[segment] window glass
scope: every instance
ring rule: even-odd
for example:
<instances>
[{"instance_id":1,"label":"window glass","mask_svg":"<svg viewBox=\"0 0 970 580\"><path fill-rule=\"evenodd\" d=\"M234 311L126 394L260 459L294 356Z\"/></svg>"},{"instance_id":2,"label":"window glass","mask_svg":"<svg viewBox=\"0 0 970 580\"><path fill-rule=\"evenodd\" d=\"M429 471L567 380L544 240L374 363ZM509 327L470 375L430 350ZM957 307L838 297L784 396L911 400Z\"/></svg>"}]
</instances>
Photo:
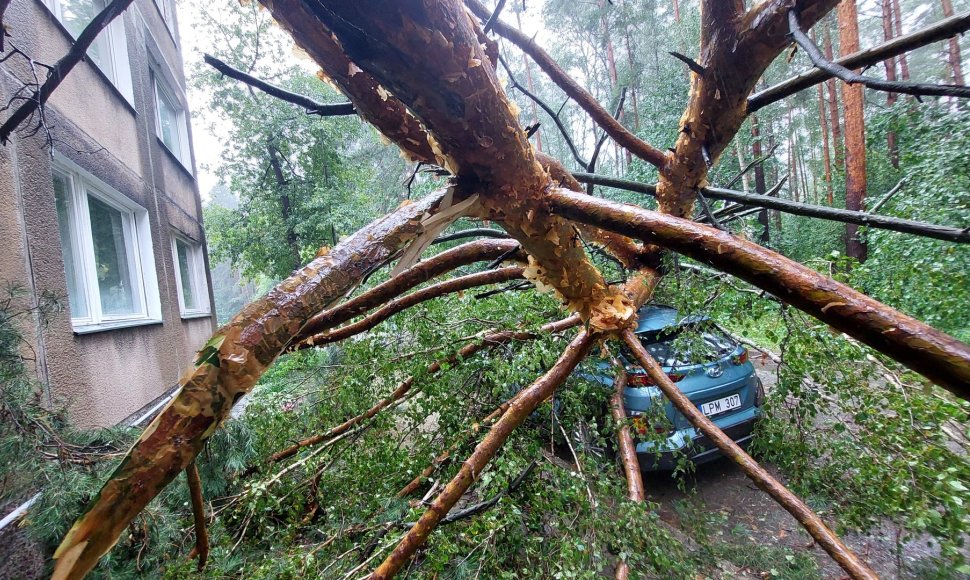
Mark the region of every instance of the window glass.
<instances>
[{"instance_id":1,"label":"window glass","mask_svg":"<svg viewBox=\"0 0 970 580\"><path fill-rule=\"evenodd\" d=\"M176 246L184 310L198 310L199 307L194 290L194 264L191 263L193 258L190 247L183 241L176 239Z\"/></svg>"},{"instance_id":2,"label":"window glass","mask_svg":"<svg viewBox=\"0 0 970 580\"><path fill-rule=\"evenodd\" d=\"M74 38L78 38L89 23L105 6L102 0L59 0L60 14L59 18L61 22ZM103 32L94 40L86 55L111 77L112 73L109 33Z\"/></svg>"},{"instance_id":3,"label":"window glass","mask_svg":"<svg viewBox=\"0 0 970 580\"><path fill-rule=\"evenodd\" d=\"M59 231L66 277L70 310L74 318L88 318L87 302L82 282L83 277L79 269L80 265L76 259L77 251L75 239L72 228L74 210L69 178L54 172L54 189Z\"/></svg>"},{"instance_id":4,"label":"window glass","mask_svg":"<svg viewBox=\"0 0 970 580\"><path fill-rule=\"evenodd\" d=\"M181 158L180 128L181 116L181 111L168 96L165 91L156 85L156 90L158 106L159 128L159 135L163 142L175 156Z\"/></svg>"},{"instance_id":5,"label":"window glass","mask_svg":"<svg viewBox=\"0 0 970 580\"><path fill-rule=\"evenodd\" d=\"M133 257L126 247L125 214L92 196L88 198L97 281L99 289L102 312L107 315L116 315L131 314L140 311L140 305L136 301L136 295L133 280L134 265Z\"/></svg>"}]
</instances>

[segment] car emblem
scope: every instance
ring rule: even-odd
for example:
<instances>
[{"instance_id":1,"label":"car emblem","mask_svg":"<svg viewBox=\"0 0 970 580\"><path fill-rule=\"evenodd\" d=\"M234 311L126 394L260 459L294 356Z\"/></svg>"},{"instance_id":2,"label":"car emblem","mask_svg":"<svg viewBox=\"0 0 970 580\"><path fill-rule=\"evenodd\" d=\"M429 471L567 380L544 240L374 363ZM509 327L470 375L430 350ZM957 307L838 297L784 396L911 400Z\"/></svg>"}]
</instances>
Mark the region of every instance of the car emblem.
<instances>
[{"instance_id":1,"label":"car emblem","mask_svg":"<svg viewBox=\"0 0 970 580\"><path fill-rule=\"evenodd\" d=\"M721 365L717 365L710 368L706 372L707 376L714 378L718 378L722 376L724 371Z\"/></svg>"}]
</instances>

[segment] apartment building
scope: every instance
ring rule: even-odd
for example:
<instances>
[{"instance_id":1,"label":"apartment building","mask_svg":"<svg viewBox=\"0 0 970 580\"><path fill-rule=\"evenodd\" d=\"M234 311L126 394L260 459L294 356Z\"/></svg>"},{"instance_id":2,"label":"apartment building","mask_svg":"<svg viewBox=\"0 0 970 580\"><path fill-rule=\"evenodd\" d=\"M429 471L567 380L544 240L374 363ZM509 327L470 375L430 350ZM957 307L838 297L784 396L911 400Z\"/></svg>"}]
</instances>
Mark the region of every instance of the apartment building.
<instances>
[{"instance_id":1,"label":"apartment building","mask_svg":"<svg viewBox=\"0 0 970 580\"><path fill-rule=\"evenodd\" d=\"M174 0L137 0L97 38L86 58L68 76L46 104L42 126L37 116L0 150L0 284L21 286L34 304L47 294L59 297L65 308L43 325L39 319L26 330L46 404L67 409L70 420L80 426L106 426L137 418L163 403L194 354L216 327L191 135L185 80ZM4 56L14 47L39 63L52 64L65 54L90 20L106 5L105 0L12 0L2 17L8 33ZM15 54L0 65L0 93L4 104L37 75L42 81L47 70Z\"/></svg>"}]
</instances>

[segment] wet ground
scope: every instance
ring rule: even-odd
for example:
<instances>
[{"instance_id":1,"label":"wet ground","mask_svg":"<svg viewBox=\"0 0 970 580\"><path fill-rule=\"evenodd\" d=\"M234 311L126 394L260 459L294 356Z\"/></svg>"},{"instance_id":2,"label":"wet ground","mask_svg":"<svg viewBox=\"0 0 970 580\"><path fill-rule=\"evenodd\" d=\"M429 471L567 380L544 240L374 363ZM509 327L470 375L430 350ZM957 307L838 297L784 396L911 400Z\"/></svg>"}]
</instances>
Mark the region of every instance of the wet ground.
<instances>
[{"instance_id":1,"label":"wet ground","mask_svg":"<svg viewBox=\"0 0 970 580\"><path fill-rule=\"evenodd\" d=\"M750 481L732 461L722 458L698 467L685 486L686 492L679 489L677 481L670 474L652 473L643 474L648 499L661 504L661 518L676 527L682 527L681 514L685 506L711 514L716 539L730 543L783 546L795 552L809 554L814 558L824 578L841 578L845 574L810 537L795 519ZM904 542L897 547L897 529L887 525L866 534L847 534L842 539L883 578L924 578L933 575L933 558L938 552L924 541ZM768 390L775 384L774 365L757 363L758 373ZM760 578L766 570L731 568L724 577ZM771 464L764 467L784 484L786 480Z\"/></svg>"}]
</instances>

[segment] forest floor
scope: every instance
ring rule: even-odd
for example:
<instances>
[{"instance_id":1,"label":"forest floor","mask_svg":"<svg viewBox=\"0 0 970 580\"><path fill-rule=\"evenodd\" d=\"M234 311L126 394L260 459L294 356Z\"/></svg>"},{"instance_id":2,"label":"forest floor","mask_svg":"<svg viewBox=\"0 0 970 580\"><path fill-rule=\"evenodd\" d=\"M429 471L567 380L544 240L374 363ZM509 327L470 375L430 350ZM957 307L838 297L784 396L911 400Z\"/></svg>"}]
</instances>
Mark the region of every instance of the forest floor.
<instances>
[{"instance_id":1,"label":"forest floor","mask_svg":"<svg viewBox=\"0 0 970 580\"><path fill-rule=\"evenodd\" d=\"M750 550L752 546L772 546L788 548L795 554L806 554L813 557L823 578L840 578L845 575L838 566L811 538L793 517L750 481L734 463L725 457L699 466L684 485L678 486L677 480L667 473L644 473L644 483L648 500L660 503L661 518L677 528L683 528L686 522L682 515L686 510L695 517L700 513L710 516L707 520L715 529L707 529L714 541L738 545L738 550ZM925 539L906 541L897 546L897 529L887 523L864 533L847 533L840 537L883 578L924 578L933 576L934 557L939 553L935 546L928 545ZM725 577L759 578L771 569L732 567L725 570ZM769 392L776 380L774 364L758 364L758 374ZM765 463L766 470L784 483L785 479L773 465Z\"/></svg>"}]
</instances>

